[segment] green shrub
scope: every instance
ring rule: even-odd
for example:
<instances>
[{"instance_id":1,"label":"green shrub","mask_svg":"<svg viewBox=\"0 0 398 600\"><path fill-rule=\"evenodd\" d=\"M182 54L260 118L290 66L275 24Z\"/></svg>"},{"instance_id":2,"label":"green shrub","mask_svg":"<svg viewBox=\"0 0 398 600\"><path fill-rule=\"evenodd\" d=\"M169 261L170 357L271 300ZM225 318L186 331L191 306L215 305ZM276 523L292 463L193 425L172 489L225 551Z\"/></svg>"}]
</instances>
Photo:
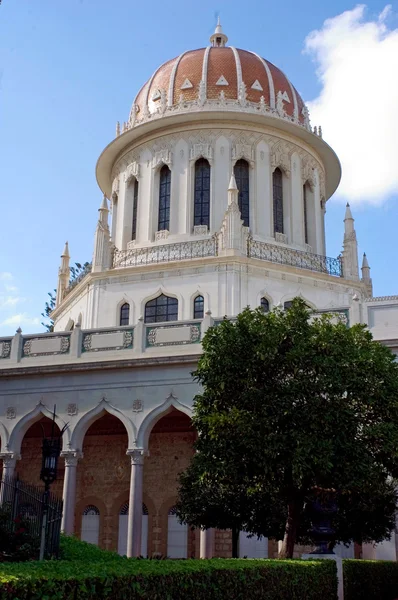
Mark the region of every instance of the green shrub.
<instances>
[{"instance_id":1,"label":"green shrub","mask_svg":"<svg viewBox=\"0 0 398 600\"><path fill-rule=\"evenodd\" d=\"M336 600L337 580L335 563L331 561L296 561L225 559L172 561L173 560L154 561L142 559L129 559L71 538L63 538L61 544L62 560L0 565L0 600L109 600L225 600L319 600Z\"/></svg>"},{"instance_id":2,"label":"green shrub","mask_svg":"<svg viewBox=\"0 0 398 600\"><path fill-rule=\"evenodd\" d=\"M344 587L345 600L396 600L398 597L398 563L391 561L347 560L343 561Z\"/></svg>"}]
</instances>

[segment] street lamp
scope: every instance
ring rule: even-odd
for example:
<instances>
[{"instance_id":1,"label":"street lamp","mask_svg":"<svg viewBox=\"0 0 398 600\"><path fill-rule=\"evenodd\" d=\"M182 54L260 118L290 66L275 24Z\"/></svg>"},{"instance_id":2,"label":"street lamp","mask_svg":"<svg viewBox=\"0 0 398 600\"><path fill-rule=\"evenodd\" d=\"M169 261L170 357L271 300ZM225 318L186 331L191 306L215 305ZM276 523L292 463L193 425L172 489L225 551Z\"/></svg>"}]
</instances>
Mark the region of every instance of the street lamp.
<instances>
[{"instance_id":1,"label":"street lamp","mask_svg":"<svg viewBox=\"0 0 398 600\"><path fill-rule=\"evenodd\" d=\"M69 424L64 425L59 435L55 437L54 433L55 425L56 406L54 404L54 408L50 438L46 438L44 434L44 428L42 427L43 433L42 456L42 466L40 474L40 478L44 483L45 488L42 499L43 509L42 514L41 537L39 560L43 560L45 552L48 517L50 486L56 480L58 461L61 450L61 442L62 436Z\"/></svg>"}]
</instances>

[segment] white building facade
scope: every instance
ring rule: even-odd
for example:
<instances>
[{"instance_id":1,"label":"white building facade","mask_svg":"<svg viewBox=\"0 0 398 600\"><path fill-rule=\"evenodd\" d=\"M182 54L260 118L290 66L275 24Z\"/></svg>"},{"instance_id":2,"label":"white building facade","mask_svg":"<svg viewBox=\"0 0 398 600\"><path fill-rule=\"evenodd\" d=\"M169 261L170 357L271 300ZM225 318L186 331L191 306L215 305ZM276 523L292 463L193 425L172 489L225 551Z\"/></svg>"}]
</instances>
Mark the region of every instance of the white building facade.
<instances>
[{"instance_id":1,"label":"white building facade","mask_svg":"<svg viewBox=\"0 0 398 600\"><path fill-rule=\"evenodd\" d=\"M0 338L0 436L3 476L17 472L24 478L35 482L40 445L38 425L47 423L55 404L58 427L69 424L63 438L63 466L58 485L64 499L63 530L108 548L114 548L128 555L229 556L231 539L227 532L192 532L178 524L172 509L177 496L177 474L189 464L195 434L190 424L194 396L199 391L191 376L201 351L201 340L207 328L226 317L233 318L246 306L287 307L293 298L300 295L313 310L331 312L348 324L366 323L375 337L398 352L398 297L374 298L366 255L359 270L356 234L350 207L346 208L342 232L343 250L339 258L326 257L324 220L327 200L338 187L341 171L337 156L323 139L321 127L311 127L308 111L293 85L278 68L256 54L229 46L219 24L207 48L187 52L159 67L137 95L127 120L97 162L97 180L104 196L99 211L91 267L76 281L69 285L69 249L66 243L59 272L53 334L24 335L19 329L13 338ZM274 544L241 536L242 553L249 555L274 555ZM394 541L375 548L363 548L363 555L396 558Z\"/></svg>"}]
</instances>

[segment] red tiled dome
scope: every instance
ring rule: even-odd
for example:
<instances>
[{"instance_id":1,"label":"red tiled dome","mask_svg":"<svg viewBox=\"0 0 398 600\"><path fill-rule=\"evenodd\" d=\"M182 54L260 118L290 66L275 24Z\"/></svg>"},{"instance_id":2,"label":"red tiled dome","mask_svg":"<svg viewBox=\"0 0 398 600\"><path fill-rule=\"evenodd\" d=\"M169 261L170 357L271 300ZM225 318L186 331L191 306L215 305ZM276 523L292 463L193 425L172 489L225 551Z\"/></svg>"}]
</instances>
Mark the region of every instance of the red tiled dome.
<instances>
[{"instance_id":1,"label":"red tiled dome","mask_svg":"<svg viewBox=\"0 0 398 600\"><path fill-rule=\"evenodd\" d=\"M239 100L240 92L246 93L246 101L258 104L263 101L271 109L278 109L278 100L286 115L301 124L305 124L303 109L304 103L297 91L280 69L254 52L223 46L211 46L186 52L160 66L149 80L141 89L134 101L132 109L140 121L145 114L157 112L162 102L168 107L198 99L201 85L207 100L219 100L220 96L226 100Z\"/></svg>"}]
</instances>

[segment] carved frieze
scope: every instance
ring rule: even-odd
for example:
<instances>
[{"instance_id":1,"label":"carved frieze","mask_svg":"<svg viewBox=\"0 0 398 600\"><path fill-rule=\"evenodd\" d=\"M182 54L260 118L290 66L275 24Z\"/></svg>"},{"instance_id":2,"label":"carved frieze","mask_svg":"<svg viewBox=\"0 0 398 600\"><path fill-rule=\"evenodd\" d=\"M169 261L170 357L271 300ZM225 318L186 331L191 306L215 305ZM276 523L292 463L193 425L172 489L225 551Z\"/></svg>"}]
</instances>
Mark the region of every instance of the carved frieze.
<instances>
[{"instance_id":1,"label":"carved frieze","mask_svg":"<svg viewBox=\"0 0 398 600\"><path fill-rule=\"evenodd\" d=\"M173 158L172 153L169 149L164 149L155 152L152 161L152 168L156 168L162 164L166 164L167 166L171 167Z\"/></svg>"},{"instance_id":2,"label":"carved frieze","mask_svg":"<svg viewBox=\"0 0 398 600\"><path fill-rule=\"evenodd\" d=\"M126 184L128 184L134 179L138 179L140 174L139 162L133 161L127 167L125 173L125 180Z\"/></svg>"},{"instance_id":3,"label":"carved frieze","mask_svg":"<svg viewBox=\"0 0 398 600\"><path fill-rule=\"evenodd\" d=\"M9 358L11 353L11 341L0 341L0 359L2 359Z\"/></svg>"},{"instance_id":4,"label":"carved frieze","mask_svg":"<svg viewBox=\"0 0 398 600\"><path fill-rule=\"evenodd\" d=\"M197 143L193 144L190 150L190 160L195 160L202 157L210 161L213 159L213 149L211 144L205 143Z\"/></svg>"}]
</instances>

